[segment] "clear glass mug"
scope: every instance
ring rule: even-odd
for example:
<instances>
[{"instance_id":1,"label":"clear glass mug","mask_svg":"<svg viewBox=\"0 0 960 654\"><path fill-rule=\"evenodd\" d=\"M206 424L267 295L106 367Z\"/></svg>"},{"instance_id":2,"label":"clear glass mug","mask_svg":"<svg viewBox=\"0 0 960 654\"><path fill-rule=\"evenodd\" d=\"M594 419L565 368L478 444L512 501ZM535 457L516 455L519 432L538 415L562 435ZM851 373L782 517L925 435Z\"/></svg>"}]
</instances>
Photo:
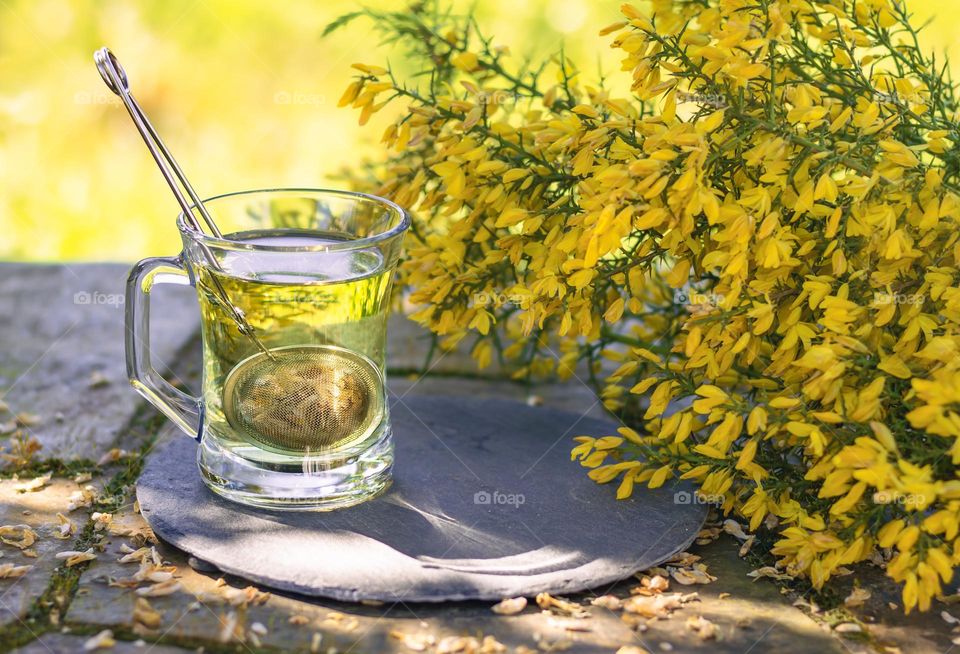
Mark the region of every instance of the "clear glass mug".
<instances>
[{"instance_id":1,"label":"clear glass mug","mask_svg":"<svg viewBox=\"0 0 960 654\"><path fill-rule=\"evenodd\" d=\"M198 464L203 481L215 492L236 502L274 509L327 510L356 504L378 495L390 485L393 445L385 386L386 331L393 275L410 217L393 202L365 194L317 189L277 189L232 193L203 202L225 236L218 238L189 228L182 214L177 222L184 248L179 257L148 258L135 265L128 278L126 296L126 356L128 375L134 388L198 443ZM163 283L194 285L200 304L203 363L202 397L194 397L170 385L150 364L149 303L151 287ZM243 320L251 328L255 338L242 331Z\"/></svg>"}]
</instances>

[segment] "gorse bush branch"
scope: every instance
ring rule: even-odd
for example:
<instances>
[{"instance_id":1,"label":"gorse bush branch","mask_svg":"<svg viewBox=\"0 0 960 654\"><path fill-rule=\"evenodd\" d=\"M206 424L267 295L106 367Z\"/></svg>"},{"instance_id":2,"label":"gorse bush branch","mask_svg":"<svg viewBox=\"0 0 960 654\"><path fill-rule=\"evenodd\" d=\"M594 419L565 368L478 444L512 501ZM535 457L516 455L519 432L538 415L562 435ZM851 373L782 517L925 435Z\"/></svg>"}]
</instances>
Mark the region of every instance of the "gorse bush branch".
<instances>
[{"instance_id":1,"label":"gorse bush branch","mask_svg":"<svg viewBox=\"0 0 960 654\"><path fill-rule=\"evenodd\" d=\"M960 138L957 96L946 65L921 51L905 4L888 0L654 1L650 14L624 4L623 19L600 32L622 56L621 75L588 81L565 56L515 63L509 51L481 33L475 21L428 1L401 13L365 11L387 41L403 46L418 70L402 79L394 70L364 64L340 102L360 110L361 123L388 105L399 116L382 135L387 156L357 182L412 209L417 217L401 277L418 309L411 315L451 347L466 339L481 367L498 358L519 378L583 376L626 425L615 435L580 436L572 454L598 483L618 483L618 498L678 478L693 480L727 512L771 533L778 568L820 587L845 567L870 558L903 586L904 608L926 610L960 563L960 269Z\"/></svg>"}]
</instances>

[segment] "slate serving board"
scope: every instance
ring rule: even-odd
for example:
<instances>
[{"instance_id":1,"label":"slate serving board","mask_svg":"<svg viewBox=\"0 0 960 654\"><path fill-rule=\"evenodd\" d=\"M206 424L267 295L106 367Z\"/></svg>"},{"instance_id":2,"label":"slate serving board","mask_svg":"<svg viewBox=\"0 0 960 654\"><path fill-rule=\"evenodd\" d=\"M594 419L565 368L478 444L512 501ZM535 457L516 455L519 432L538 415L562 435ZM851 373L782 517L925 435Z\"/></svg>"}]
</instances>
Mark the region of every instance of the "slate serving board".
<instances>
[{"instance_id":1,"label":"slate serving board","mask_svg":"<svg viewBox=\"0 0 960 654\"><path fill-rule=\"evenodd\" d=\"M661 562L690 545L706 517L706 505L690 501L694 487L682 482L654 490L638 488L630 500L615 501L615 485L595 485L569 454L574 436L615 434L616 424L568 413L502 400L420 395L391 402L396 452L393 486L386 494L365 504L333 512L272 512L240 506L215 495L204 486L195 465L196 444L187 437L174 440L150 456L136 490L142 513L159 537L224 571L276 589L349 601L366 599L396 601L490 600L542 592L565 593L602 587Z\"/></svg>"}]
</instances>

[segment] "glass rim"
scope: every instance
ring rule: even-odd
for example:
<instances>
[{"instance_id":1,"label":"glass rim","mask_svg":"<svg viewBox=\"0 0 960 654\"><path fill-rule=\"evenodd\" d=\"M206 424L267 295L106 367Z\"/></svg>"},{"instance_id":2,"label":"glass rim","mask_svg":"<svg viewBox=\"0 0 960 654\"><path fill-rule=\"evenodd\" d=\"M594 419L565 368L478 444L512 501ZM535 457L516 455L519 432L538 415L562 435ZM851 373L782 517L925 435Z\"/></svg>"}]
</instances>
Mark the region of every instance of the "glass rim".
<instances>
[{"instance_id":1,"label":"glass rim","mask_svg":"<svg viewBox=\"0 0 960 654\"><path fill-rule=\"evenodd\" d=\"M402 234L411 226L411 218L407 211L395 203L382 197L360 192L334 189L299 187L277 187L230 192L203 199L203 204L229 198L259 194L284 193L303 193L332 196L350 199L370 201L383 207L386 211L399 215L400 220L397 224L382 232L353 240L325 243L320 245L265 245L219 237L197 230L187 224L184 212L180 212L176 221L180 233L202 244L237 250L266 251L270 252L289 253L338 251L358 249L373 246Z\"/></svg>"}]
</instances>

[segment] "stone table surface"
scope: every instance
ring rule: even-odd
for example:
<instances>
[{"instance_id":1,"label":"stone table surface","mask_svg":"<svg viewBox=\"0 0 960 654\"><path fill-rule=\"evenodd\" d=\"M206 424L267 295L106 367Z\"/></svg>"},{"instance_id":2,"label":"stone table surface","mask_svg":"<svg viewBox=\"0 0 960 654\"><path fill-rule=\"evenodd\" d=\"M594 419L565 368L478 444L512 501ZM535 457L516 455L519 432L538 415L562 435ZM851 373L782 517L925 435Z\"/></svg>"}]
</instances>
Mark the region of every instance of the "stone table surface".
<instances>
[{"instance_id":1,"label":"stone table surface","mask_svg":"<svg viewBox=\"0 0 960 654\"><path fill-rule=\"evenodd\" d=\"M157 445L180 436L129 389L124 373L122 295L127 266L122 264L0 265L0 526L16 526L0 549L0 652L53 653L91 651L168 654L184 652L605 652L625 654L644 652L904 652L949 652L960 635L948 621L960 608L935 602L931 612L903 617L896 588L873 566L856 567L828 596L810 595L800 583L751 578L748 573L771 562L754 552L740 556L741 542L722 530L720 517L709 522L695 545L664 568L591 591L557 598L529 598L525 607L511 615L495 613L491 602L415 603L346 603L267 591L221 573L157 540L137 510L134 489L142 467ZM576 379L529 388L510 381L497 369L477 374L467 353L452 352L431 363L429 376L420 374L431 340L406 319L396 318L390 326L390 393L395 401L436 393L517 400L603 418L603 411L590 389ZM153 324L159 366L173 382L189 387L198 377L195 302L185 287L158 292ZM855 584L872 592L861 606L845 607L842 600ZM569 448L573 434L558 434L559 447Z\"/></svg>"}]
</instances>

